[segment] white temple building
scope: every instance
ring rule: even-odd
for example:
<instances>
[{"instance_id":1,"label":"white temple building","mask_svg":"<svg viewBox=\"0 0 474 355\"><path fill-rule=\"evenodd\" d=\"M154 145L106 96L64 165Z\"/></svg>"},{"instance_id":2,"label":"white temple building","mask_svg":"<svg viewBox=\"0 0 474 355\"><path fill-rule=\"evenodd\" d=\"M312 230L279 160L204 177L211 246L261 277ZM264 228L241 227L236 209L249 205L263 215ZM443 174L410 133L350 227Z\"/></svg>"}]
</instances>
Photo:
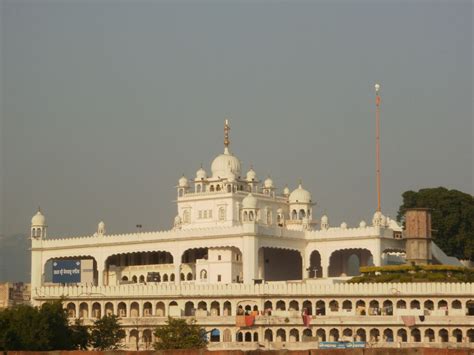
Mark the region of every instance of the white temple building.
<instances>
[{"instance_id":1,"label":"white temple building","mask_svg":"<svg viewBox=\"0 0 474 355\"><path fill-rule=\"evenodd\" d=\"M213 159L209 173L199 167L193 179L179 178L176 188L177 210L172 230L111 235L107 233L105 223L100 221L96 233L76 238L48 237L45 217L39 210L31 222L32 258L31 280L32 300L36 304L66 296L65 305L72 319L80 316L87 323L104 314L116 313L121 317L127 333L126 343L128 347L150 348L153 327L165 322L168 315L179 317L195 317L210 333L210 349L315 348L320 342L344 340L371 342L375 346L409 346L420 342L472 347L474 340L474 320L473 285L440 283L424 284L344 284L344 280L359 274L359 266L398 264L405 263L405 242L401 225L377 211L369 223L362 221L355 227L331 225L327 215L318 216L313 213L315 202L302 183L293 189L277 187L270 177L260 179L252 167L244 173L239 159L230 151L229 126L226 120L223 153ZM431 254L434 263L459 264L457 260L446 255L432 242ZM255 317L251 325L241 324L235 319L244 312ZM407 326L402 317L426 317L421 324ZM302 313L313 318L302 322Z\"/></svg>"}]
</instances>

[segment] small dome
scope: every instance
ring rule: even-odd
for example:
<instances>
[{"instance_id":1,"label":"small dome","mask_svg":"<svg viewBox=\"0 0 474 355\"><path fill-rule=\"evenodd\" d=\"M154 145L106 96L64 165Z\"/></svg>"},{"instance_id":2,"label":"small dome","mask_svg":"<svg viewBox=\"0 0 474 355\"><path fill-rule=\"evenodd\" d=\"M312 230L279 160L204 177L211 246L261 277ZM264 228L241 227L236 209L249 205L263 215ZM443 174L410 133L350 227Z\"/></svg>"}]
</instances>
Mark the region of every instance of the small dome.
<instances>
[{"instance_id":1,"label":"small dome","mask_svg":"<svg viewBox=\"0 0 474 355\"><path fill-rule=\"evenodd\" d=\"M340 226L341 229L347 229L347 223L346 222L342 222Z\"/></svg>"},{"instance_id":2,"label":"small dome","mask_svg":"<svg viewBox=\"0 0 474 355\"><path fill-rule=\"evenodd\" d=\"M40 210L38 210L38 211L33 217L31 220L31 225L34 226L45 226L46 224L45 216L42 214Z\"/></svg>"},{"instance_id":3,"label":"small dome","mask_svg":"<svg viewBox=\"0 0 474 355\"><path fill-rule=\"evenodd\" d=\"M246 181L248 182L257 181L257 177L256 173L253 169L252 167L247 173L246 176Z\"/></svg>"},{"instance_id":4,"label":"small dome","mask_svg":"<svg viewBox=\"0 0 474 355\"><path fill-rule=\"evenodd\" d=\"M362 220L359 224L360 229L361 228L365 228L367 224L366 223L366 222Z\"/></svg>"},{"instance_id":5,"label":"small dome","mask_svg":"<svg viewBox=\"0 0 474 355\"><path fill-rule=\"evenodd\" d=\"M290 190L289 190L288 186L285 186L284 190L283 188L283 195L288 196L290 194Z\"/></svg>"},{"instance_id":6,"label":"small dome","mask_svg":"<svg viewBox=\"0 0 474 355\"><path fill-rule=\"evenodd\" d=\"M257 198L256 198L250 193L243 199L242 203L242 207L244 208L248 208L255 209L257 206Z\"/></svg>"},{"instance_id":7,"label":"small dome","mask_svg":"<svg viewBox=\"0 0 474 355\"><path fill-rule=\"evenodd\" d=\"M275 187L273 185L273 181L269 176L266 180L265 178L264 185L264 187L268 189Z\"/></svg>"},{"instance_id":8,"label":"small dome","mask_svg":"<svg viewBox=\"0 0 474 355\"><path fill-rule=\"evenodd\" d=\"M190 186L188 184L188 180L184 175L179 179L178 183L179 187L186 187Z\"/></svg>"},{"instance_id":9,"label":"small dome","mask_svg":"<svg viewBox=\"0 0 474 355\"><path fill-rule=\"evenodd\" d=\"M290 195L289 198L289 202L292 203L311 203L311 196L310 192L304 189L300 183L297 189L293 190Z\"/></svg>"},{"instance_id":10,"label":"small dome","mask_svg":"<svg viewBox=\"0 0 474 355\"><path fill-rule=\"evenodd\" d=\"M213 161L211 165L212 177L215 178L219 177L220 178L227 178L231 176L235 177L236 176L240 176L241 170L241 165L239 159L233 155L229 151L226 147L224 153L217 156Z\"/></svg>"},{"instance_id":11,"label":"small dome","mask_svg":"<svg viewBox=\"0 0 474 355\"><path fill-rule=\"evenodd\" d=\"M205 170L201 167L201 168L197 170L196 175L196 180L203 180L207 178L207 174Z\"/></svg>"},{"instance_id":12,"label":"small dome","mask_svg":"<svg viewBox=\"0 0 474 355\"><path fill-rule=\"evenodd\" d=\"M327 215L323 215L321 218L321 224L328 224L329 220Z\"/></svg>"},{"instance_id":13,"label":"small dome","mask_svg":"<svg viewBox=\"0 0 474 355\"><path fill-rule=\"evenodd\" d=\"M98 225L98 228L101 229L105 228L105 223L102 221L100 221Z\"/></svg>"}]
</instances>

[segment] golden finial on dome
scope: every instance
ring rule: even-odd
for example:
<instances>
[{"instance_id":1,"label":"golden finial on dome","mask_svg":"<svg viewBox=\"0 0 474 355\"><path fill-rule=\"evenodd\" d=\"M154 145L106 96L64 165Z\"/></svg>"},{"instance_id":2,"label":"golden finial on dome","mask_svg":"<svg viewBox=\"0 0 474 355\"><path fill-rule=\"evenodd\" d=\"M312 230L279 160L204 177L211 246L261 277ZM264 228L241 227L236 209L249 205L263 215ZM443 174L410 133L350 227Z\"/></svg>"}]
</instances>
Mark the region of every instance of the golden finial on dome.
<instances>
[{"instance_id":1,"label":"golden finial on dome","mask_svg":"<svg viewBox=\"0 0 474 355\"><path fill-rule=\"evenodd\" d=\"M230 144L229 133L230 130L229 121L228 119L225 119L224 132L224 144L225 148L228 148L229 144Z\"/></svg>"}]
</instances>

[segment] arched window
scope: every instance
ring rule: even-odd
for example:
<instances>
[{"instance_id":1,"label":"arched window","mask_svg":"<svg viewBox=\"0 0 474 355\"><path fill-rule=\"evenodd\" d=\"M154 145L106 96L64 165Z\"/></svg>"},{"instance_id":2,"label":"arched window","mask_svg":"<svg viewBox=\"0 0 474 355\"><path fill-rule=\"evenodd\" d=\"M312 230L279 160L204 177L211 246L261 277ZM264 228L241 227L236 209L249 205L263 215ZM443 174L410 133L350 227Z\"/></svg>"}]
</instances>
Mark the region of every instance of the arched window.
<instances>
[{"instance_id":1,"label":"arched window","mask_svg":"<svg viewBox=\"0 0 474 355\"><path fill-rule=\"evenodd\" d=\"M292 213L292 218L290 219L294 220L297 220L297 214L296 210L293 210Z\"/></svg>"},{"instance_id":2,"label":"arched window","mask_svg":"<svg viewBox=\"0 0 474 355\"><path fill-rule=\"evenodd\" d=\"M183 212L183 223L190 223L190 209L189 211L188 209Z\"/></svg>"},{"instance_id":3,"label":"arched window","mask_svg":"<svg viewBox=\"0 0 474 355\"><path fill-rule=\"evenodd\" d=\"M214 192L215 191L214 186L215 185L211 185L210 188L210 192Z\"/></svg>"},{"instance_id":4,"label":"arched window","mask_svg":"<svg viewBox=\"0 0 474 355\"><path fill-rule=\"evenodd\" d=\"M248 221L248 213L246 210L243 214L243 219L244 221Z\"/></svg>"},{"instance_id":5,"label":"arched window","mask_svg":"<svg viewBox=\"0 0 474 355\"><path fill-rule=\"evenodd\" d=\"M232 186L231 185L227 185L227 191L228 193L232 192Z\"/></svg>"},{"instance_id":6,"label":"arched window","mask_svg":"<svg viewBox=\"0 0 474 355\"><path fill-rule=\"evenodd\" d=\"M249 214L249 221L253 221L254 219L254 215L253 211L250 211Z\"/></svg>"},{"instance_id":7,"label":"arched window","mask_svg":"<svg viewBox=\"0 0 474 355\"><path fill-rule=\"evenodd\" d=\"M192 273L188 273L186 278L187 278L188 281L193 280L193 276Z\"/></svg>"},{"instance_id":8,"label":"arched window","mask_svg":"<svg viewBox=\"0 0 474 355\"><path fill-rule=\"evenodd\" d=\"M216 187L216 191L221 191L221 189L220 185L217 185Z\"/></svg>"},{"instance_id":9,"label":"arched window","mask_svg":"<svg viewBox=\"0 0 474 355\"><path fill-rule=\"evenodd\" d=\"M148 316L152 316L152 304L149 302L145 302L143 306L143 316L148 317Z\"/></svg>"},{"instance_id":10,"label":"arched window","mask_svg":"<svg viewBox=\"0 0 474 355\"><path fill-rule=\"evenodd\" d=\"M124 302L120 302L118 305L118 316L121 317L126 317L127 315L127 308L125 303Z\"/></svg>"},{"instance_id":11,"label":"arched window","mask_svg":"<svg viewBox=\"0 0 474 355\"><path fill-rule=\"evenodd\" d=\"M271 223L272 225L272 212L271 210L267 210L266 219L266 223L270 225Z\"/></svg>"},{"instance_id":12,"label":"arched window","mask_svg":"<svg viewBox=\"0 0 474 355\"><path fill-rule=\"evenodd\" d=\"M179 197L183 197L184 193L184 190L183 189L179 189L179 194L178 192Z\"/></svg>"},{"instance_id":13,"label":"arched window","mask_svg":"<svg viewBox=\"0 0 474 355\"><path fill-rule=\"evenodd\" d=\"M223 342L231 342L232 340L231 333L230 329L225 329L223 333Z\"/></svg>"},{"instance_id":14,"label":"arched window","mask_svg":"<svg viewBox=\"0 0 474 355\"><path fill-rule=\"evenodd\" d=\"M302 219L306 217L306 214L304 210L302 208L299 212L299 219Z\"/></svg>"},{"instance_id":15,"label":"arched window","mask_svg":"<svg viewBox=\"0 0 474 355\"><path fill-rule=\"evenodd\" d=\"M264 335L265 341L268 342L273 342L273 333L271 329L266 329Z\"/></svg>"},{"instance_id":16,"label":"arched window","mask_svg":"<svg viewBox=\"0 0 474 355\"><path fill-rule=\"evenodd\" d=\"M203 269L202 271L201 269L200 276L201 280L206 280L207 278L207 271Z\"/></svg>"},{"instance_id":17,"label":"arched window","mask_svg":"<svg viewBox=\"0 0 474 355\"><path fill-rule=\"evenodd\" d=\"M220 207L219 209L218 216L219 221L224 221L226 218L226 212L224 207Z\"/></svg>"},{"instance_id":18,"label":"arched window","mask_svg":"<svg viewBox=\"0 0 474 355\"><path fill-rule=\"evenodd\" d=\"M284 301L283 300L279 300L281 301L278 301L276 305L276 309L282 311L286 310L286 305Z\"/></svg>"}]
</instances>

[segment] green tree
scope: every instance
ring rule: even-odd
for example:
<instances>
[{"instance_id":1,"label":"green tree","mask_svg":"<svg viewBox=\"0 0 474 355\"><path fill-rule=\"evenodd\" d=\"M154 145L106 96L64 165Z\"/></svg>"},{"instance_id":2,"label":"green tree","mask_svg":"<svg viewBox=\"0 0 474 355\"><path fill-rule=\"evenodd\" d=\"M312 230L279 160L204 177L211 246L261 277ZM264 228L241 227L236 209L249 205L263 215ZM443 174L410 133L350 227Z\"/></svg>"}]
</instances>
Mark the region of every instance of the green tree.
<instances>
[{"instance_id":1,"label":"green tree","mask_svg":"<svg viewBox=\"0 0 474 355\"><path fill-rule=\"evenodd\" d=\"M101 318L95 321L91 331L91 344L95 349L103 351L104 350L116 350L122 348L123 346L120 342L125 336L125 332L122 328L119 322L120 318L115 315L106 315Z\"/></svg>"},{"instance_id":2,"label":"green tree","mask_svg":"<svg viewBox=\"0 0 474 355\"><path fill-rule=\"evenodd\" d=\"M80 319L76 319L75 323L71 326L72 333L71 336L72 341L76 348L82 350L87 350L88 346L90 342L90 336L89 331L87 326L83 325Z\"/></svg>"},{"instance_id":3,"label":"green tree","mask_svg":"<svg viewBox=\"0 0 474 355\"><path fill-rule=\"evenodd\" d=\"M40 351L63 350L71 350L79 348L78 338L74 336L74 329L69 325L66 313L62 306L62 301L58 301L45 303L39 308L26 305L21 305L11 308L6 309L0 312L0 350L25 350ZM83 333L83 337L87 336Z\"/></svg>"},{"instance_id":4,"label":"green tree","mask_svg":"<svg viewBox=\"0 0 474 355\"><path fill-rule=\"evenodd\" d=\"M156 350L177 349L197 349L206 347L207 341L205 334L205 330L197 325L195 319L190 320L189 324L185 319L177 319L169 317L166 325L157 327L154 333L158 340L154 343L154 347Z\"/></svg>"},{"instance_id":5,"label":"green tree","mask_svg":"<svg viewBox=\"0 0 474 355\"><path fill-rule=\"evenodd\" d=\"M402 194L403 202L399 209L397 219L401 221L406 208L419 207L430 208L432 217L432 227L433 231L432 235L435 242L446 254L463 259L474 260L474 198L472 195L455 190L449 190L443 187L436 188L427 188L416 191L407 191Z\"/></svg>"}]
</instances>

